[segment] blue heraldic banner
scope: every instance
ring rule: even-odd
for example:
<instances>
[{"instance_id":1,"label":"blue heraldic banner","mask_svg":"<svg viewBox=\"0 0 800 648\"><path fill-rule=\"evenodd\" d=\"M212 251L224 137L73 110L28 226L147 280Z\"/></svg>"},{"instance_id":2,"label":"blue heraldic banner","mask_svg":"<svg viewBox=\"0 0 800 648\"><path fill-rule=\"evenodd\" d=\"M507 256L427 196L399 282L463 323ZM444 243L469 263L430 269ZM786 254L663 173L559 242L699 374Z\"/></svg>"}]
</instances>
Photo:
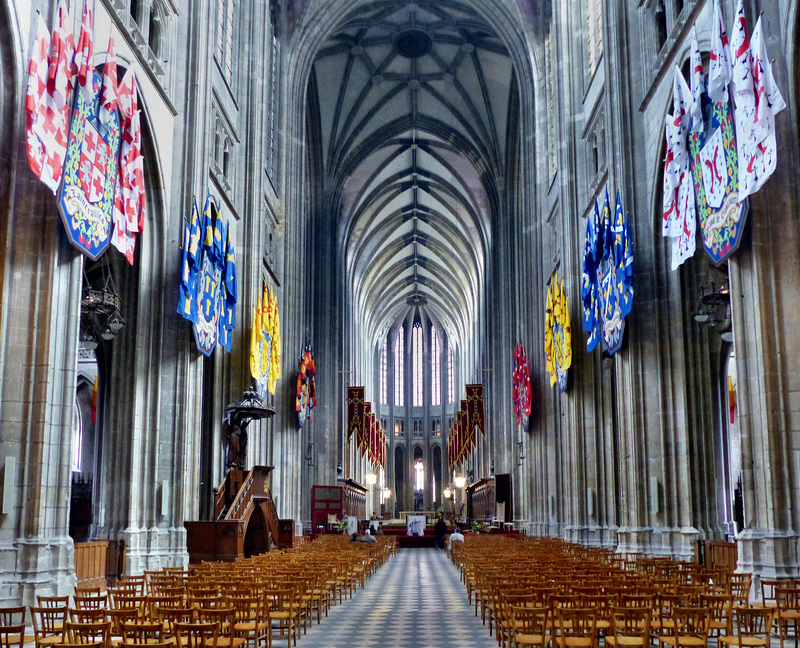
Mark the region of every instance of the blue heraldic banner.
<instances>
[{"instance_id":1,"label":"blue heraldic banner","mask_svg":"<svg viewBox=\"0 0 800 648\"><path fill-rule=\"evenodd\" d=\"M601 338L608 354L613 355L620 349L623 340L626 316L631 312L633 301L633 253L628 227L628 220L622 208L620 194L617 192L615 213L612 219L608 192L606 189L603 215L599 217L596 203L594 220L588 224L584 256L583 287L582 291L584 306L583 328L590 333L587 343L587 351L593 350Z\"/></svg>"},{"instance_id":2,"label":"blue heraldic banner","mask_svg":"<svg viewBox=\"0 0 800 648\"><path fill-rule=\"evenodd\" d=\"M694 124L689 136L689 150L695 190L697 213L701 227L704 251L718 267L739 248L748 211L748 200L738 201L738 162L731 107L728 101L711 102L707 94L703 94L703 105L711 114L711 119L704 119L705 131Z\"/></svg>"},{"instance_id":3,"label":"blue heraldic banner","mask_svg":"<svg viewBox=\"0 0 800 648\"><path fill-rule=\"evenodd\" d=\"M209 194L206 199L201 223L196 201L194 201L190 220L184 223L179 300L176 311L193 324L193 331L198 349L208 357L212 354L218 343L230 353L233 333L236 321L235 310L237 299L235 251L229 228L219 216L219 209Z\"/></svg>"},{"instance_id":4,"label":"blue heraldic banner","mask_svg":"<svg viewBox=\"0 0 800 648\"><path fill-rule=\"evenodd\" d=\"M193 323L197 321L197 302L195 298L197 290L198 273L200 260L200 239L201 235L199 214L196 200L193 199L192 211L190 220L184 224L179 303L176 311L186 319Z\"/></svg>"},{"instance_id":5,"label":"blue heraldic banner","mask_svg":"<svg viewBox=\"0 0 800 648\"><path fill-rule=\"evenodd\" d=\"M591 352L598 344L600 337L600 329L599 302L597 298L597 267L600 249L599 245L600 225L599 209L596 200L592 217L587 218L587 226L584 251L582 281L582 304L583 308L582 327L589 334L587 340L587 352Z\"/></svg>"},{"instance_id":6,"label":"blue heraldic banner","mask_svg":"<svg viewBox=\"0 0 800 648\"><path fill-rule=\"evenodd\" d=\"M58 207L71 243L92 260L99 258L107 249L111 240L112 215L120 145L120 129L117 111L113 111L108 122L103 125L98 119L101 82L99 75L95 72L93 82L93 99L91 103L85 100L82 92L75 92L75 99L62 182L58 198Z\"/></svg>"},{"instance_id":7,"label":"blue heraldic banner","mask_svg":"<svg viewBox=\"0 0 800 648\"><path fill-rule=\"evenodd\" d=\"M236 320L236 313L235 309L237 300L235 252L230 232L230 224L224 228L225 234L221 237L224 244L224 269L223 286L221 290L221 313L219 321L219 344L230 353L232 344L232 335Z\"/></svg>"},{"instance_id":8,"label":"blue heraldic banner","mask_svg":"<svg viewBox=\"0 0 800 648\"><path fill-rule=\"evenodd\" d=\"M199 350L206 356L210 356L216 347L219 336L219 319L221 315L221 293L223 269L223 260L218 252L218 247L215 243L215 231L219 226L216 207L209 194L206 200L201 231L202 238L196 295L197 317L194 323L194 335Z\"/></svg>"}]
</instances>

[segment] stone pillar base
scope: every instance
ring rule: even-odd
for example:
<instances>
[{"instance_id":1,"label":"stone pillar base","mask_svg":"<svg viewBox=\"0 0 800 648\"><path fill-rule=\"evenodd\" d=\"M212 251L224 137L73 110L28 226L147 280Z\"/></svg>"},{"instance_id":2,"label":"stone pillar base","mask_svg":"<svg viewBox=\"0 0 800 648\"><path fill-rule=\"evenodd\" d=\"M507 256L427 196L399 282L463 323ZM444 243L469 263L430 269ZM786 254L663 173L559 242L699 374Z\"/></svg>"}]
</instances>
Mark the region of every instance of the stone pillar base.
<instances>
[{"instance_id":1,"label":"stone pillar base","mask_svg":"<svg viewBox=\"0 0 800 648\"><path fill-rule=\"evenodd\" d=\"M71 536L56 536L45 538L32 538L20 539L13 543L0 545L0 600L10 605L36 605L36 595L72 595L77 581L74 564L74 544Z\"/></svg>"},{"instance_id":2,"label":"stone pillar base","mask_svg":"<svg viewBox=\"0 0 800 648\"><path fill-rule=\"evenodd\" d=\"M565 535L564 539L570 542L578 543L588 547L604 548L616 550L618 543L617 526L584 525L586 526L566 526L564 530Z\"/></svg>"},{"instance_id":3,"label":"stone pillar base","mask_svg":"<svg viewBox=\"0 0 800 648\"><path fill-rule=\"evenodd\" d=\"M703 537L703 534L693 527L619 527L617 552L642 553L649 556L668 557L683 561L693 561L695 557L695 540Z\"/></svg>"},{"instance_id":4,"label":"stone pillar base","mask_svg":"<svg viewBox=\"0 0 800 648\"><path fill-rule=\"evenodd\" d=\"M798 573L798 555L800 555L800 535L794 531L768 531L760 529L746 529L736 536L736 540L738 547L738 559L737 572L748 572L767 578L796 577ZM753 582L754 591L760 587L759 582Z\"/></svg>"},{"instance_id":5,"label":"stone pillar base","mask_svg":"<svg viewBox=\"0 0 800 648\"><path fill-rule=\"evenodd\" d=\"M189 562L189 557L186 545L186 529L182 527L164 527L138 528L128 527L119 535L126 542L126 551L124 573L128 575L138 575L146 571L157 570L167 567L187 567Z\"/></svg>"}]
</instances>

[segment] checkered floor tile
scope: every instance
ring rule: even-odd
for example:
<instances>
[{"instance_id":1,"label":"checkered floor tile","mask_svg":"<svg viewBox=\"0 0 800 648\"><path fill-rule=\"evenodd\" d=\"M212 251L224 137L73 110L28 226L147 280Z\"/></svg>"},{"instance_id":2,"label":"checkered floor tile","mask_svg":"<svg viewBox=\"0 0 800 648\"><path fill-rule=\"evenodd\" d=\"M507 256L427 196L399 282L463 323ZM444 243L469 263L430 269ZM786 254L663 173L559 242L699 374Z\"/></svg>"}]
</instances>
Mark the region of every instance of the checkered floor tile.
<instances>
[{"instance_id":1,"label":"checkered floor tile","mask_svg":"<svg viewBox=\"0 0 800 648\"><path fill-rule=\"evenodd\" d=\"M467 600L466 589L460 582L459 573L443 550L427 549L402 549L381 568L354 597L332 608L328 617L299 638L297 648L496 648L497 643L474 613ZM272 645L281 645L276 638Z\"/></svg>"}]
</instances>

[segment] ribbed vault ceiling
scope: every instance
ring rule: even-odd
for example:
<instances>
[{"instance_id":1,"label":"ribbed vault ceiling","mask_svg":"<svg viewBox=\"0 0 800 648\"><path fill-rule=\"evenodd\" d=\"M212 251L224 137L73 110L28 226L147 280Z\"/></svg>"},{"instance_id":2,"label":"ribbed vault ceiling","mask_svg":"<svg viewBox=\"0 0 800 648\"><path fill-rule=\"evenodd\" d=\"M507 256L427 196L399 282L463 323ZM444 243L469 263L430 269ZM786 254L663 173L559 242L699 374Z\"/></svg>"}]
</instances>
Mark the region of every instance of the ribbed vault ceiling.
<instances>
[{"instance_id":1,"label":"ribbed vault ceiling","mask_svg":"<svg viewBox=\"0 0 800 648\"><path fill-rule=\"evenodd\" d=\"M514 84L510 58L491 28L472 10L456 1L415 2L385 1L360 6L327 41L314 61L317 97L326 193L340 219L344 258L357 316L368 338L375 340L380 332L415 305L422 305L459 345L468 343L484 285L486 254L491 244L491 215L497 211L499 185L504 173L509 98Z\"/></svg>"}]
</instances>

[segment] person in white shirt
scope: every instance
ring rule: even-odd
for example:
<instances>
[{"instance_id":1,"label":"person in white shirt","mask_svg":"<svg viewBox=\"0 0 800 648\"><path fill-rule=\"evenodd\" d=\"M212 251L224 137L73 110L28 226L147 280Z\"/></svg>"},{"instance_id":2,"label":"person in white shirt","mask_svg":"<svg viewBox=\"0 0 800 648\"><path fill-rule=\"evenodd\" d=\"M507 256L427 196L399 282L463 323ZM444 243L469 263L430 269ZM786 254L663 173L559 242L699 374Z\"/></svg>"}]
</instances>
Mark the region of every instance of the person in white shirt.
<instances>
[{"instance_id":1,"label":"person in white shirt","mask_svg":"<svg viewBox=\"0 0 800 648\"><path fill-rule=\"evenodd\" d=\"M365 531L361 541L364 542L369 542L376 543L377 539L372 535L371 534L369 529L365 530Z\"/></svg>"},{"instance_id":2,"label":"person in white shirt","mask_svg":"<svg viewBox=\"0 0 800 648\"><path fill-rule=\"evenodd\" d=\"M453 542L464 542L464 537L461 532L460 527L456 527L455 531L450 535L448 547L449 550L452 550Z\"/></svg>"}]
</instances>

